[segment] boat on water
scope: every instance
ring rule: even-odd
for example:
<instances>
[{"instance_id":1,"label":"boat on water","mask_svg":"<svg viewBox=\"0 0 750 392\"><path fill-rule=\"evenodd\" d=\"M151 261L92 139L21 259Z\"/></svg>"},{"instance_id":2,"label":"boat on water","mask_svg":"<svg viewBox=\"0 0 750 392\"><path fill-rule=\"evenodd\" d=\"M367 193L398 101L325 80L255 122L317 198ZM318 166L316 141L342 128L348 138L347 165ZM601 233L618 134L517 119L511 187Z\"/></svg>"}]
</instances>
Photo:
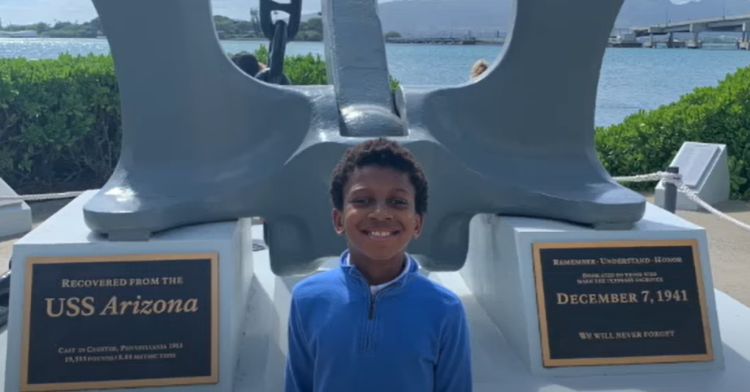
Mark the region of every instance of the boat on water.
<instances>
[{"instance_id":1,"label":"boat on water","mask_svg":"<svg viewBox=\"0 0 750 392\"><path fill-rule=\"evenodd\" d=\"M620 34L609 37L608 44L609 47L635 47L639 48L644 46L642 42L638 41L634 33L623 33L625 34Z\"/></svg>"}]
</instances>

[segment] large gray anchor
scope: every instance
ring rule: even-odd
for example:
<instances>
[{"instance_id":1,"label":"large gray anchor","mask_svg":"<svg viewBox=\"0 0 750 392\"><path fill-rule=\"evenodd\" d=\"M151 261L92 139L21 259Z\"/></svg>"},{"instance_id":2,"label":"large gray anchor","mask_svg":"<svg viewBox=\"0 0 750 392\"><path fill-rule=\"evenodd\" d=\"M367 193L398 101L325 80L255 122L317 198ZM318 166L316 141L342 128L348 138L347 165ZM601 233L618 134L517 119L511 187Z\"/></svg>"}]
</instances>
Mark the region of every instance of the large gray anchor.
<instances>
[{"instance_id":1,"label":"large gray anchor","mask_svg":"<svg viewBox=\"0 0 750 392\"><path fill-rule=\"evenodd\" d=\"M410 249L429 270L456 270L463 265L467 251L469 219L480 212L544 217L600 227L625 228L642 217L646 200L614 182L602 167L594 150L594 105L599 72L605 45L622 0L525 0L517 2L514 30L501 59L476 83L441 89L404 89L394 96L390 92L382 31L376 13L376 0L324 0L325 44L331 86L273 86L246 76L227 59L215 36L208 0L94 0L110 43L121 92L124 135L120 160L111 178L84 208L85 221L95 231L108 234L111 240L146 240L152 233L182 225L248 216L264 216L273 271L282 275L313 270L320 258L339 254L345 245L331 228L327 190L330 171L345 149L368 137L387 136L409 147L423 164L431 183L430 208L422 237ZM548 46L545 38L564 30L573 46Z\"/></svg>"}]
</instances>

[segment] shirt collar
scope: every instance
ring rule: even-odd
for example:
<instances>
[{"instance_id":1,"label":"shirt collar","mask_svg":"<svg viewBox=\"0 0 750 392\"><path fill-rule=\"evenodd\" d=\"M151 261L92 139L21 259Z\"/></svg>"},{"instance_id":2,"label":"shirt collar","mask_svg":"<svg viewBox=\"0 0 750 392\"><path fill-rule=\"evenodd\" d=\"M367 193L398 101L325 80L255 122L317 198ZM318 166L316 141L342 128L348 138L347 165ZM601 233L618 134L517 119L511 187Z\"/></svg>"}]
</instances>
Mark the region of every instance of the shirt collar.
<instances>
[{"instance_id":1,"label":"shirt collar","mask_svg":"<svg viewBox=\"0 0 750 392\"><path fill-rule=\"evenodd\" d=\"M378 290L380 290L403 279L409 272L416 271L419 267L418 263L407 252L406 257L406 262L400 274L390 281L377 285L369 286L374 287ZM342 253L341 258L341 263L342 267L359 272L355 265L351 264L350 255L349 249Z\"/></svg>"}]
</instances>

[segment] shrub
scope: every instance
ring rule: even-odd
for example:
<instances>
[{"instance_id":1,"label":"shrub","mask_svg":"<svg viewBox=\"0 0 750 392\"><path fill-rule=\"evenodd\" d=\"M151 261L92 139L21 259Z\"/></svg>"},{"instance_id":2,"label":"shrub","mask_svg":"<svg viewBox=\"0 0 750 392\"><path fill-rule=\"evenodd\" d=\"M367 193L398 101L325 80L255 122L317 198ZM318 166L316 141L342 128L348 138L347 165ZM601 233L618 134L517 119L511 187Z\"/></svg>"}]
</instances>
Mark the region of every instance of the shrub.
<instances>
[{"instance_id":1,"label":"shrub","mask_svg":"<svg viewBox=\"0 0 750 392\"><path fill-rule=\"evenodd\" d=\"M639 174L665 170L684 141L727 144L731 184L731 198L750 200L750 121L750 67L728 76L716 87L698 88L678 101L651 111L645 111L629 116L623 123L596 130L596 142L600 160L613 176ZM645 189L645 185L632 184L635 189Z\"/></svg>"},{"instance_id":2,"label":"shrub","mask_svg":"<svg viewBox=\"0 0 750 392\"><path fill-rule=\"evenodd\" d=\"M111 58L99 56L77 57L64 55L55 60L30 61L25 59L0 59L0 176L22 193L53 190L57 191L100 186L109 175L116 162L120 139L120 108L118 91Z\"/></svg>"},{"instance_id":3,"label":"shrub","mask_svg":"<svg viewBox=\"0 0 750 392\"><path fill-rule=\"evenodd\" d=\"M327 84L327 78L325 62L317 55L308 54L303 56L295 56L287 57L284 62L284 72L290 80L293 85L322 85ZM254 53L259 61L265 64L269 64L269 52L267 46L262 46Z\"/></svg>"},{"instance_id":4,"label":"shrub","mask_svg":"<svg viewBox=\"0 0 750 392\"><path fill-rule=\"evenodd\" d=\"M384 36L384 37L386 41L396 39L402 38L402 36L399 32L393 31L388 31Z\"/></svg>"},{"instance_id":5,"label":"shrub","mask_svg":"<svg viewBox=\"0 0 750 392\"><path fill-rule=\"evenodd\" d=\"M112 58L108 56L95 56L77 57L63 55L55 60L0 59L0 176L20 193L54 192L100 187L109 178L119 155L121 135L121 125L119 95ZM294 84L326 84L325 64L320 58L309 55L286 58L285 71ZM255 54L267 60L267 50L263 48Z\"/></svg>"}]
</instances>

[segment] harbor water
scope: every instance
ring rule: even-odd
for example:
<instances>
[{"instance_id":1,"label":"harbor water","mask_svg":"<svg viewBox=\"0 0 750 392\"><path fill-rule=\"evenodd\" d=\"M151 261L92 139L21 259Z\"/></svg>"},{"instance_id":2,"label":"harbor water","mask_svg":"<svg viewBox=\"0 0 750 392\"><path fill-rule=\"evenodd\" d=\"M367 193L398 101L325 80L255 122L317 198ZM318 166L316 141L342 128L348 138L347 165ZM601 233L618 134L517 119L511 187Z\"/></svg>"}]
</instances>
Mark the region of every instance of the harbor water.
<instances>
[{"instance_id":1,"label":"harbor water","mask_svg":"<svg viewBox=\"0 0 750 392\"><path fill-rule=\"evenodd\" d=\"M675 101L696 88L717 85L726 75L750 64L750 52L736 50L732 46L701 50L675 49L608 48L605 54L600 77L597 99L595 126L607 126L621 122L627 116L642 110L650 110ZM501 55L503 47L492 45L439 45L387 44L388 67L392 75L404 85L430 85L449 86L467 82L470 68L475 61L482 58L492 61ZM31 59L46 59L55 58L64 52L74 55L109 54L107 39L18 38L0 38L0 58L24 57ZM299 55L310 54L323 56L323 44L319 42L291 42L287 48L287 55ZM262 45L267 45L266 41L220 41L226 52L253 51Z\"/></svg>"}]
</instances>

